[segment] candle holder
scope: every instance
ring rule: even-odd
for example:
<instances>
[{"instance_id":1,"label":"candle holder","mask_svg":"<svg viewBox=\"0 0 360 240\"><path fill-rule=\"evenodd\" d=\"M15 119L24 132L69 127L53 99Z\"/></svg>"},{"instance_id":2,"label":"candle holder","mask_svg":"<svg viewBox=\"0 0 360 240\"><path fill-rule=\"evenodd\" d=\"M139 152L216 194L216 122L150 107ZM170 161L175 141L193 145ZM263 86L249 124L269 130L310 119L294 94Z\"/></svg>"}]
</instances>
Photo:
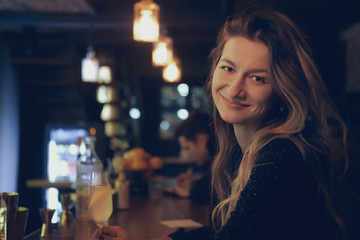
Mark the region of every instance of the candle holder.
<instances>
[{"instance_id":1,"label":"candle holder","mask_svg":"<svg viewBox=\"0 0 360 240\"><path fill-rule=\"evenodd\" d=\"M41 233L40 237L42 238L46 238L49 232L53 231L52 230L51 220L55 211L55 209L44 208L40 208L39 210L42 222L42 226Z\"/></svg>"},{"instance_id":2,"label":"candle holder","mask_svg":"<svg viewBox=\"0 0 360 240\"><path fill-rule=\"evenodd\" d=\"M19 194L15 192L1 192L1 194L7 206L7 238L10 239L15 239L16 215L18 206L18 200Z\"/></svg>"},{"instance_id":3,"label":"candle holder","mask_svg":"<svg viewBox=\"0 0 360 240\"><path fill-rule=\"evenodd\" d=\"M72 215L71 209L73 206L73 202L71 199L71 198L70 194L66 193L67 194L61 194L60 197L60 201L62 205L62 212L60 220L60 227L65 227L74 220L73 213Z\"/></svg>"},{"instance_id":4,"label":"candle holder","mask_svg":"<svg viewBox=\"0 0 360 240\"><path fill-rule=\"evenodd\" d=\"M28 213L28 208L24 207L19 207L17 208L15 224L16 229L15 234L15 239L18 240L23 240L26 228Z\"/></svg>"}]
</instances>

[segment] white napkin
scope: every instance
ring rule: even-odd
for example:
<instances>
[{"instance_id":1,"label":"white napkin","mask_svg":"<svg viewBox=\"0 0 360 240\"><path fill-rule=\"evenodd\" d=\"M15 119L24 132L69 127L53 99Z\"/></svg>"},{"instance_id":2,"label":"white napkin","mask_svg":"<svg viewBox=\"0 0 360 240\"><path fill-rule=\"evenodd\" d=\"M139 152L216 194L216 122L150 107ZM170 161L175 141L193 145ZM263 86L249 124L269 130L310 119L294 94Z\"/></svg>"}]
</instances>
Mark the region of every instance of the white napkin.
<instances>
[{"instance_id":1,"label":"white napkin","mask_svg":"<svg viewBox=\"0 0 360 240\"><path fill-rule=\"evenodd\" d=\"M169 220L161 221L160 223L168 227L173 228L180 228L178 227L187 228L196 228L204 226L202 224L191 219L182 219L180 220Z\"/></svg>"}]
</instances>

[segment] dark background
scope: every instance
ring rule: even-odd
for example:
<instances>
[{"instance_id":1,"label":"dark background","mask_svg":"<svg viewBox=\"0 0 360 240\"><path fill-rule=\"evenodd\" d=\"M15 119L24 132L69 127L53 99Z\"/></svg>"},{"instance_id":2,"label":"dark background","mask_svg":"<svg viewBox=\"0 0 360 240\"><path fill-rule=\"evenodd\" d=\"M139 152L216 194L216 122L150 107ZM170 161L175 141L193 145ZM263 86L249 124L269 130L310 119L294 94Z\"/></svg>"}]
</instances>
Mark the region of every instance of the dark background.
<instances>
[{"instance_id":1,"label":"dark background","mask_svg":"<svg viewBox=\"0 0 360 240\"><path fill-rule=\"evenodd\" d=\"M108 142L102 131L104 123L99 119L102 105L96 102L95 92L97 85L82 83L80 70L81 60L85 55L87 46L91 42L101 63L111 65L114 76L114 84L122 97L118 103L124 114L123 119L129 123L130 132L129 139L152 154L162 156L177 156L178 147L175 140L161 140L157 132L160 119L159 97L160 88L163 84L161 69L152 67L151 62L152 45L148 43L140 43L132 40L132 25L134 0L120 0L54 1L55 8L42 7L39 1L29 1L12 0L23 8L6 9L6 1L0 1L0 41L6 44L11 54L11 61L17 77L19 93L20 129L19 190L21 204L36 210L42 203L41 190L27 189L25 183L27 179L40 178L45 175L44 160L44 140L47 124L77 124L96 127L100 149L106 149ZM354 159L358 157L359 131L359 92L346 92L346 44L341 37L342 32L360 21L360 1L355 0L209 0L163 0L154 2L160 5L160 20L162 27L173 40L176 53L182 62L183 77L181 81L193 86L202 86L206 80L209 68L207 56L215 45L217 32L227 16L240 10L251 3L268 3L289 16L302 28L307 35L316 60L331 95L341 114L349 126L351 151L350 157ZM130 120L125 111L134 105L142 110L142 118L136 121ZM28 227L28 232L38 226L38 220L33 212L32 221ZM87 7L75 8L77 2L88 3ZM108 151L99 149L99 155L106 158ZM23 2L33 2L26 7Z\"/></svg>"}]
</instances>

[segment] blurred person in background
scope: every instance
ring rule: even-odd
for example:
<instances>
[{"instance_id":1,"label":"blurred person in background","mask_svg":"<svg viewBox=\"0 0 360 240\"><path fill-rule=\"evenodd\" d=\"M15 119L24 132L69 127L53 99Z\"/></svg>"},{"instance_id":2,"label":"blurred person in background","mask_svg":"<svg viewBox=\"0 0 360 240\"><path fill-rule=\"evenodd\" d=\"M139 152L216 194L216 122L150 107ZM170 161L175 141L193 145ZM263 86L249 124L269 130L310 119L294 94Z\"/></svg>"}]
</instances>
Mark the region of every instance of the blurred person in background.
<instances>
[{"instance_id":1,"label":"blurred person in background","mask_svg":"<svg viewBox=\"0 0 360 240\"><path fill-rule=\"evenodd\" d=\"M210 203L211 181L211 164L215 154L215 142L213 129L211 125L209 115L202 112L192 112L187 119L178 124L175 130L175 135L180 147L180 157L183 162L191 164L186 172L187 173L182 173L176 177L177 186L171 189L167 189L167 191L171 192L181 197L189 197L194 202L200 204L206 204Z\"/></svg>"}]
</instances>

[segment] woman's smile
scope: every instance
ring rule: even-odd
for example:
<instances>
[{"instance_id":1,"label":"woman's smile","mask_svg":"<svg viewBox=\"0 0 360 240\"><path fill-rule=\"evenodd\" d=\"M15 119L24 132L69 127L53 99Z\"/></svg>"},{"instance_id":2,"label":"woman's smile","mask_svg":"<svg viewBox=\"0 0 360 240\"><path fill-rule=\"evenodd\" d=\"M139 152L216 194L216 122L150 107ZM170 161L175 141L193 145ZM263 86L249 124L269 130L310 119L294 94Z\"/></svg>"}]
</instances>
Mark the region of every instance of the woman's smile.
<instances>
[{"instance_id":1,"label":"woman's smile","mask_svg":"<svg viewBox=\"0 0 360 240\"><path fill-rule=\"evenodd\" d=\"M242 109L250 107L250 105L241 103L234 101L231 99L229 99L225 97L220 93L219 94L223 100L223 101L229 108L238 109Z\"/></svg>"}]
</instances>

